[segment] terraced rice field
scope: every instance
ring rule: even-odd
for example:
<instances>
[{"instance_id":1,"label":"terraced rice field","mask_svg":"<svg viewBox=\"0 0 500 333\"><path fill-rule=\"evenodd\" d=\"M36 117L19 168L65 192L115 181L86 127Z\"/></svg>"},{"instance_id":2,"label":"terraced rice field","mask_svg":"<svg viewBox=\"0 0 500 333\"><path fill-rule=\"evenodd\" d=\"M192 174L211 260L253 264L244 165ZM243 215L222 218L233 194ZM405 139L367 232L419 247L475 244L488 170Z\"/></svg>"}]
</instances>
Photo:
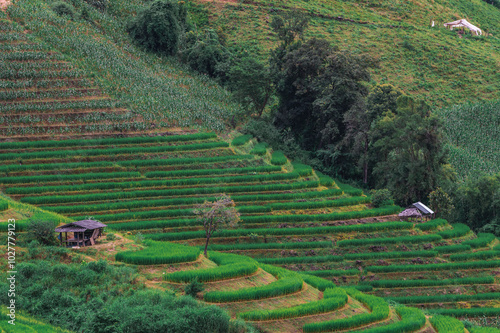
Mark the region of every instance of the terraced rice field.
<instances>
[{"instance_id":1,"label":"terraced rice field","mask_svg":"<svg viewBox=\"0 0 500 333\"><path fill-rule=\"evenodd\" d=\"M450 226L445 220L435 220L422 224L397 221L394 214L401 209L395 206L373 208L368 197L359 190L336 182L304 165L291 163L279 153L252 154L255 144L254 140L231 144L221 140L213 132L187 135L82 140L0 142L0 181L4 193L16 200L76 219L91 217L108 224L108 231L142 233L147 238L145 251L118 253L116 259L131 264L157 267L148 277L154 287L182 290L194 277L205 283L204 300L224 307L234 316L255 322L262 329L278 332L314 332L361 329L370 332L436 331L421 311L403 307L390 308L384 298L437 313L458 316L497 316L500 287L498 280L500 262L498 240L491 234L480 234L478 238L463 224ZM216 232L211 240L209 260L199 256L205 235L192 211L195 205L213 199L223 193L229 194L236 203L242 219L238 228Z\"/></svg>"},{"instance_id":2,"label":"terraced rice field","mask_svg":"<svg viewBox=\"0 0 500 333\"><path fill-rule=\"evenodd\" d=\"M159 122L153 124L120 102L105 94L80 70L76 68L60 53L55 51L34 37L21 26L6 19L0 19L0 140L50 139L62 135L69 137L82 137L100 135L118 135L128 133L145 133L157 131L166 125Z\"/></svg>"}]
</instances>

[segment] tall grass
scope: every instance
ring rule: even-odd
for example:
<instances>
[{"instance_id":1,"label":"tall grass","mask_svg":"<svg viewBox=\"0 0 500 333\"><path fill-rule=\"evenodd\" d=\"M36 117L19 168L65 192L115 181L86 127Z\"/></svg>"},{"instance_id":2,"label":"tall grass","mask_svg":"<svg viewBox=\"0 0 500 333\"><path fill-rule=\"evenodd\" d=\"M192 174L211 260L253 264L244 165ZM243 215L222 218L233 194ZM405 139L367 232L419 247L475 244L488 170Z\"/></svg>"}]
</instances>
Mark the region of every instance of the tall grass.
<instances>
[{"instance_id":1,"label":"tall grass","mask_svg":"<svg viewBox=\"0 0 500 333\"><path fill-rule=\"evenodd\" d=\"M199 257L200 251L198 248L185 246L173 243L150 241L152 240L145 240L146 249L138 251L130 251L120 252L115 255L115 260L137 265L151 265L168 264L194 261Z\"/></svg>"}]
</instances>

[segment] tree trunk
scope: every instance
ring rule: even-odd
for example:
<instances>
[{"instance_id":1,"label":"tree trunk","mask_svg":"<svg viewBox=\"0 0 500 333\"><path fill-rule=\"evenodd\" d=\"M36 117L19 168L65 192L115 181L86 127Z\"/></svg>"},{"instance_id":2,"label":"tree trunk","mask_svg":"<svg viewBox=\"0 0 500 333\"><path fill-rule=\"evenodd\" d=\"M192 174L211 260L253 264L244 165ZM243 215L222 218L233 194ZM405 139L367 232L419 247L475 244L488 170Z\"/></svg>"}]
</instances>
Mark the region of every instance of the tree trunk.
<instances>
[{"instance_id":1,"label":"tree trunk","mask_svg":"<svg viewBox=\"0 0 500 333\"><path fill-rule=\"evenodd\" d=\"M207 236L206 242L204 250L204 256L207 257L208 257L207 254L207 250L209 242L210 236Z\"/></svg>"}]
</instances>

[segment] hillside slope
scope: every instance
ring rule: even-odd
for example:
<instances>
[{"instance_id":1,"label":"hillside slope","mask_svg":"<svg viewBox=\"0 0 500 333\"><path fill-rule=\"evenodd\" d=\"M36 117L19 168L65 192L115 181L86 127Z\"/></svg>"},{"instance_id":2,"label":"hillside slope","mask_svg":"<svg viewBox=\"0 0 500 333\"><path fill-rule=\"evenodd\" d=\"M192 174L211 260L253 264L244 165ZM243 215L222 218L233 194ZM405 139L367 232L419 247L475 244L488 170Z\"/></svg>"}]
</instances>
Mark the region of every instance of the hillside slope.
<instances>
[{"instance_id":1,"label":"hillside slope","mask_svg":"<svg viewBox=\"0 0 500 333\"><path fill-rule=\"evenodd\" d=\"M260 53L263 60L267 57L267 52L278 44L269 24L272 15L279 11L293 8L305 11L310 17L310 25L305 37L325 38L341 48L357 53L366 54L379 61L380 68L373 70L373 81L377 83L389 83L409 94L424 98L432 105L439 106L479 100L500 98L500 10L482 0L462 1L455 0L391 1L368 0L364 1L328 1L324 0L274 1L270 0L220 1L195 0L199 22L208 22L208 26L216 28L226 34L228 45L240 45L252 52ZM465 18L488 33L488 37L473 37L444 29L443 23ZM435 27L430 26L434 19Z\"/></svg>"}]
</instances>

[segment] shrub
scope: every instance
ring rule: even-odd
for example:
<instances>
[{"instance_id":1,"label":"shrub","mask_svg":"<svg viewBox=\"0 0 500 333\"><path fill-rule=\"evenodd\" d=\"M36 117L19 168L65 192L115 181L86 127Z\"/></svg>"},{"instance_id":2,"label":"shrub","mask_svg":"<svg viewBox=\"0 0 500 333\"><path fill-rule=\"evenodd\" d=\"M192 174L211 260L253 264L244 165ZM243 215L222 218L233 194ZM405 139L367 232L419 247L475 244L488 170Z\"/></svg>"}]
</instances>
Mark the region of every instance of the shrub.
<instances>
[{"instance_id":1,"label":"shrub","mask_svg":"<svg viewBox=\"0 0 500 333\"><path fill-rule=\"evenodd\" d=\"M320 185L323 186L327 187L332 186L336 183L335 182L330 176L325 175L318 171L315 171L315 172L319 179ZM361 195L361 194L362 193L358 194Z\"/></svg>"},{"instance_id":2,"label":"shrub","mask_svg":"<svg viewBox=\"0 0 500 333\"><path fill-rule=\"evenodd\" d=\"M9 206L8 201L0 199L0 211L4 211L9 209Z\"/></svg>"},{"instance_id":3,"label":"shrub","mask_svg":"<svg viewBox=\"0 0 500 333\"><path fill-rule=\"evenodd\" d=\"M393 199L392 199L390 191L387 189L381 189L379 190L372 190L370 191L372 204L376 207L386 206L389 205L393 205L394 203Z\"/></svg>"},{"instance_id":4,"label":"shrub","mask_svg":"<svg viewBox=\"0 0 500 333\"><path fill-rule=\"evenodd\" d=\"M131 20L128 26L128 31L132 38L140 45L151 51L164 54L171 55L177 52L179 45L179 36L183 33L186 20L186 13L182 4L176 2L165 0L157 0Z\"/></svg>"},{"instance_id":5,"label":"shrub","mask_svg":"<svg viewBox=\"0 0 500 333\"><path fill-rule=\"evenodd\" d=\"M111 241L113 241L117 239L116 235L112 233L107 233L106 236L106 240Z\"/></svg>"},{"instance_id":6,"label":"shrub","mask_svg":"<svg viewBox=\"0 0 500 333\"><path fill-rule=\"evenodd\" d=\"M184 290L186 295L192 296L192 297L196 298L197 294L203 291L205 289L204 288L203 284L199 282L197 278L194 278L189 284L185 286Z\"/></svg>"},{"instance_id":7,"label":"shrub","mask_svg":"<svg viewBox=\"0 0 500 333\"><path fill-rule=\"evenodd\" d=\"M60 16L66 16L72 19L75 15L75 10L73 6L63 1L58 1L54 3L53 3L51 7L54 12Z\"/></svg>"}]
</instances>

